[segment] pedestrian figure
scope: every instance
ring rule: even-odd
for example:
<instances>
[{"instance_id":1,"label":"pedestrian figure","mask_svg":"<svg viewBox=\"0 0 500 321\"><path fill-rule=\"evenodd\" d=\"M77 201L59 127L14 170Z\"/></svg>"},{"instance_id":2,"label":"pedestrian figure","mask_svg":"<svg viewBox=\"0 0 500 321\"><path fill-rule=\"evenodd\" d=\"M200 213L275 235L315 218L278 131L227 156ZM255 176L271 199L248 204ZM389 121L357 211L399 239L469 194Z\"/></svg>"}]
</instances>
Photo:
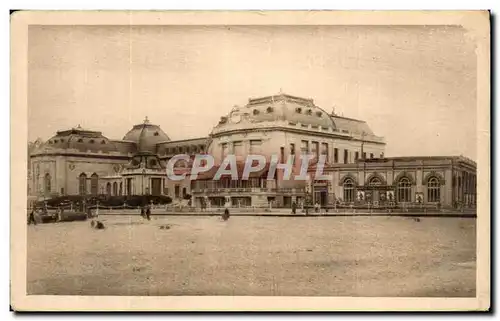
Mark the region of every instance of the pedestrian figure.
<instances>
[{"instance_id":1,"label":"pedestrian figure","mask_svg":"<svg viewBox=\"0 0 500 321\"><path fill-rule=\"evenodd\" d=\"M223 216L222 214L222 218L225 222L226 221L230 218L230 214L229 209L230 205L231 205L229 200L226 200L226 202L224 206L225 207L224 212Z\"/></svg>"},{"instance_id":2,"label":"pedestrian figure","mask_svg":"<svg viewBox=\"0 0 500 321\"><path fill-rule=\"evenodd\" d=\"M144 219L145 215L145 210L143 206L141 206L141 212L140 213L141 217L143 217Z\"/></svg>"},{"instance_id":3,"label":"pedestrian figure","mask_svg":"<svg viewBox=\"0 0 500 321\"><path fill-rule=\"evenodd\" d=\"M37 225L35 218L34 210L32 210L29 215L28 224L29 226L32 222L35 225Z\"/></svg>"},{"instance_id":4,"label":"pedestrian figure","mask_svg":"<svg viewBox=\"0 0 500 321\"><path fill-rule=\"evenodd\" d=\"M59 208L58 209L56 213L56 221L58 222L62 220L62 215L63 209Z\"/></svg>"},{"instance_id":5,"label":"pedestrian figure","mask_svg":"<svg viewBox=\"0 0 500 321\"><path fill-rule=\"evenodd\" d=\"M297 205L295 201L293 202L292 203L292 214L296 214Z\"/></svg>"},{"instance_id":6,"label":"pedestrian figure","mask_svg":"<svg viewBox=\"0 0 500 321\"><path fill-rule=\"evenodd\" d=\"M150 219L151 211L151 207L149 206L147 206L146 212L146 216L147 220L152 220Z\"/></svg>"},{"instance_id":7,"label":"pedestrian figure","mask_svg":"<svg viewBox=\"0 0 500 321\"><path fill-rule=\"evenodd\" d=\"M316 202L314 206L316 214L317 212L318 214L320 210L320 206L318 202Z\"/></svg>"}]
</instances>

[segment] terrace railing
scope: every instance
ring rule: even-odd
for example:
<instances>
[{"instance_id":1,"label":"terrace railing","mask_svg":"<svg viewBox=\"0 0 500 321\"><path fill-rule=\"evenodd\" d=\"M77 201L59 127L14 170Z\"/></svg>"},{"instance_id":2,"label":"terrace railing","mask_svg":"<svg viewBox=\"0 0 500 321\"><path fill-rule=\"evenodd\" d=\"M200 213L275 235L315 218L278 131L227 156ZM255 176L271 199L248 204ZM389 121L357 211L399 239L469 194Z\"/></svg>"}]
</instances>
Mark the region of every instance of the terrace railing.
<instances>
[{"instance_id":1,"label":"terrace railing","mask_svg":"<svg viewBox=\"0 0 500 321\"><path fill-rule=\"evenodd\" d=\"M283 193L289 193L293 194L295 193L300 194L305 192L304 188L266 188L254 187L248 188L196 188L192 190L192 194L201 194L199 193L208 194L225 193L229 194L248 193L258 193L262 192Z\"/></svg>"}]
</instances>

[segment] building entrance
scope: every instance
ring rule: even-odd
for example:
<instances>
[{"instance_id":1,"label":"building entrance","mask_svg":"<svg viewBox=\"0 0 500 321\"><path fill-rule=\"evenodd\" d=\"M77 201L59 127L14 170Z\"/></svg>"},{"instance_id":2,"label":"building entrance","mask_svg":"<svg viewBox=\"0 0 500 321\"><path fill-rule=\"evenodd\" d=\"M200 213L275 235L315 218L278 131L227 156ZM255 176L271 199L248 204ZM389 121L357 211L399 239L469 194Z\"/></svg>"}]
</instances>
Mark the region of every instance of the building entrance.
<instances>
[{"instance_id":1,"label":"building entrance","mask_svg":"<svg viewBox=\"0 0 500 321\"><path fill-rule=\"evenodd\" d=\"M321 207L323 207L327 206L328 202L328 190L326 186L315 186L314 189L314 201L313 199L314 204L319 203Z\"/></svg>"},{"instance_id":2,"label":"building entrance","mask_svg":"<svg viewBox=\"0 0 500 321\"><path fill-rule=\"evenodd\" d=\"M151 178L151 191L152 195L161 195L161 187L162 179L160 178Z\"/></svg>"}]
</instances>

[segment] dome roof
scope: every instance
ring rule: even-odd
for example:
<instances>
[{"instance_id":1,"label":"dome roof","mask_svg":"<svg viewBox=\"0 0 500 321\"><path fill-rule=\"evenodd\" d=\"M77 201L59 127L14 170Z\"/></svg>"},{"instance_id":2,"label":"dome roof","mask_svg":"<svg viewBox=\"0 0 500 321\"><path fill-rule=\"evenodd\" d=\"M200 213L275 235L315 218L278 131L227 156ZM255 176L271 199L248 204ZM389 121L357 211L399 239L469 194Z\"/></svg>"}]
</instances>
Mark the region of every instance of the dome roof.
<instances>
[{"instance_id":1,"label":"dome roof","mask_svg":"<svg viewBox=\"0 0 500 321\"><path fill-rule=\"evenodd\" d=\"M297 123L325 128L329 128L336 129L336 124L327 112L315 105L312 99L307 99L280 93L279 95L250 99L248 103L245 107L237 107L226 117L222 117L219 125L223 125L227 122L238 122L241 116L252 122L285 121L292 123Z\"/></svg>"},{"instance_id":2,"label":"dome roof","mask_svg":"<svg viewBox=\"0 0 500 321\"><path fill-rule=\"evenodd\" d=\"M88 130L81 128L79 125L78 127L67 130L57 132L56 135L49 139L45 144L46 147L66 149L75 149L82 152L92 151L93 152L103 152L105 153L118 151L118 150L114 142L103 136L101 132Z\"/></svg>"},{"instance_id":3,"label":"dome roof","mask_svg":"<svg viewBox=\"0 0 500 321\"><path fill-rule=\"evenodd\" d=\"M138 152L149 152L156 153L157 144L163 142L170 141L170 139L166 133L161 130L159 126L150 123L146 116L146 118L143 123L135 125L133 127L123 138L124 141L130 141L136 143Z\"/></svg>"}]
</instances>

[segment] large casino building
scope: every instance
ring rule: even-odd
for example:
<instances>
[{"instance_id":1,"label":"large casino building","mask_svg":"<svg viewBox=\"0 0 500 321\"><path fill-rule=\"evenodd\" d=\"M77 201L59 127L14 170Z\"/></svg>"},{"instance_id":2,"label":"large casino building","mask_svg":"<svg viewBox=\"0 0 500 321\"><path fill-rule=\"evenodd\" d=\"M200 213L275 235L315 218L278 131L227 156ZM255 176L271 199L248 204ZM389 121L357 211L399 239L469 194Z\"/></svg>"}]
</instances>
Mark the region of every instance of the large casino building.
<instances>
[{"instance_id":1,"label":"large casino building","mask_svg":"<svg viewBox=\"0 0 500 321\"><path fill-rule=\"evenodd\" d=\"M446 208L462 204L473 207L476 201L476 163L462 156L438 157L384 157L385 141L373 132L365 121L340 116L317 107L313 100L280 93L272 96L250 99L245 106L235 107L222 118L207 137L174 141L158 126L146 119L129 130L120 141L111 139L99 132L79 127L59 131L44 143L33 145L29 150L28 195L36 199L67 195L167 195L176 200L191 194L194 206L209 200L213 206L221 205L226 197L231 197L234 206L277 207L290 207L293 202L301 203L306 197L322 205L390 202L401 203L438 204ZM234 154L241 163L249 153L264 155L268 161L273 154L283 163L292 155L310 153L316 156L325 155L327 160L324 171L328 179L317 180L314 176L314 162L311 167L311 179L307 181L284 180L279 170L272 179L268 179L267 168L252 174L248 180L212 179L218 167L202 174L195 180L170 181L166 173L166 162L176 154L201 154L211 154L218 164L227 154ZM177 162L176 168L189 173L190 163Z\"/></svg>"}]
</instances>

